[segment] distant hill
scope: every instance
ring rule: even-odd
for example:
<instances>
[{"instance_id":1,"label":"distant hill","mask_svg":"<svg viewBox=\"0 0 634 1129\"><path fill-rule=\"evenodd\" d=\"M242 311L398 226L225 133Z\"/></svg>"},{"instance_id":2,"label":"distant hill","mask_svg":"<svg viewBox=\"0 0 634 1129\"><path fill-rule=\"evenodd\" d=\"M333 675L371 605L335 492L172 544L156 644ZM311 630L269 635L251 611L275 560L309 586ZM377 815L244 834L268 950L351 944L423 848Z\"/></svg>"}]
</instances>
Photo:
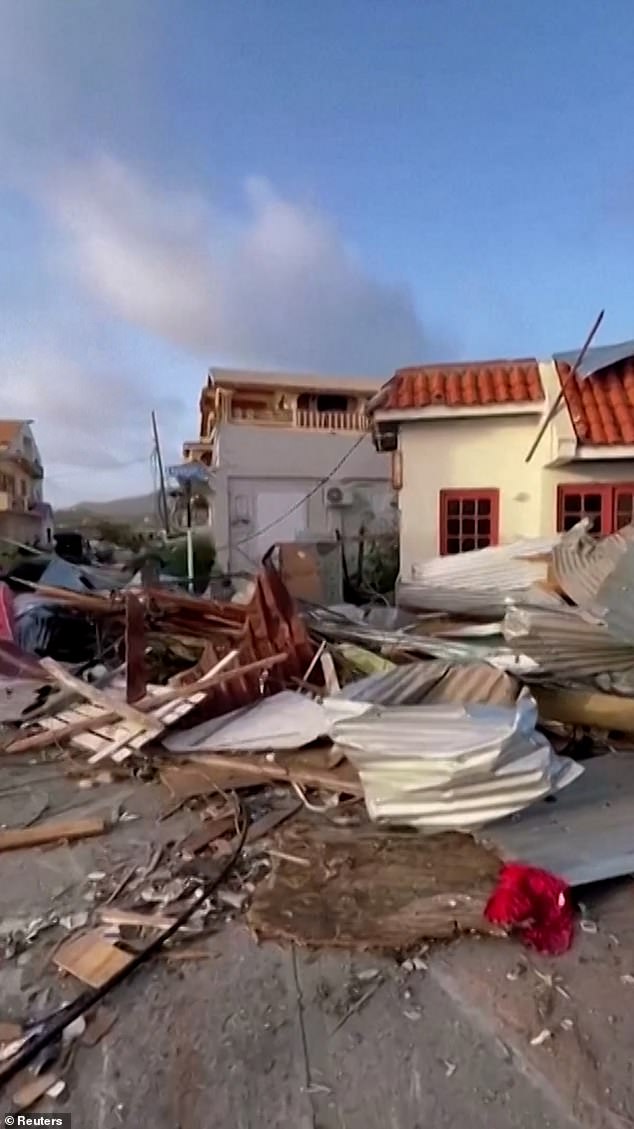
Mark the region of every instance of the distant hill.
<instances>
[{"instance_id":1,"label":"distant hill","mask_svg":"<svg viewBox=\"0 0 634 1129\"><path fill-rule=\"evenodd\" d=\"M90 525L99 519L136 526L141 525L147 528L159 527L157 496L153 493L142 495L122 498L101 502L82 502L70 507L55 509L55 523L57 528L79 528Z\"/></svg>"}]
</instances>

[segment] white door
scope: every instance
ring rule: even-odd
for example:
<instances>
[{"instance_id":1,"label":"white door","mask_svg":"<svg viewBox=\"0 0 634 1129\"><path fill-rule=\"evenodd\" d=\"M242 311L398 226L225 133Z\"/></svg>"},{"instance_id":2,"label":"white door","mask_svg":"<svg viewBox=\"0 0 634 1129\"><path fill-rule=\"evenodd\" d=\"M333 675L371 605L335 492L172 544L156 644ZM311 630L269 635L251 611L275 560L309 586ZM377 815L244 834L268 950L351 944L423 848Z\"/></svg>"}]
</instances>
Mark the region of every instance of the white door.
<instances>
[{"instance_id":1,"label":"white door","mask_svg":"<svg viewBox=\"0 0 634 1129\"><path fill-rule=\"evenodd\" d=\"M270 490L263 488L257 493L255 511L255 531L260 531L247 548L252 559L259 561L271 546L279 542L294 541L298 533L307 528L307 514L306 489Z\"/></svg>"}]
</instances>

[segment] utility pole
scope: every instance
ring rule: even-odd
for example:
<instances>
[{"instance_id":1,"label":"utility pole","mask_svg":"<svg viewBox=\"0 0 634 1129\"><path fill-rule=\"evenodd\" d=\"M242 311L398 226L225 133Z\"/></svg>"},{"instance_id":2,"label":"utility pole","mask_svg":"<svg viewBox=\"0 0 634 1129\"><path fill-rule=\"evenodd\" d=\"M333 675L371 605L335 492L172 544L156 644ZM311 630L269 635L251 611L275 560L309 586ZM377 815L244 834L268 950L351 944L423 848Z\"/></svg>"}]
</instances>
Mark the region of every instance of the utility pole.
<instances>
[{"instance_id":1,"label":"utility pole","mask_svg":"<svg viewBox=\"0 0 634 1129\"><path fill-rule=\"evenodd\" d=\"M159 438L156 415L153 409L151 415L155 449L159 474L160 508L166 535L169 535L169 518L164 468Z\"/></svg>"}]
</instances>

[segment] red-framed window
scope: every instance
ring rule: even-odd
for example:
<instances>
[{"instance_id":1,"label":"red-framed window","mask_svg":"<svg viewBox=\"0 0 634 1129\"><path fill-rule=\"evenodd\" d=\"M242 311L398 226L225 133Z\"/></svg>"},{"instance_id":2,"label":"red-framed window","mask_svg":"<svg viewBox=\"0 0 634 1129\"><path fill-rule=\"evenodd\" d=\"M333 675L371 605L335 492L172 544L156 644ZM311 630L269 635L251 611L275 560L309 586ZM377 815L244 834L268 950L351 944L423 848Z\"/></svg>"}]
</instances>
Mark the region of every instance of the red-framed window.
<instances>
[{"instance_id":1,"label":"red-framed window","mask_svg":"<svg viewBox=\"0 0 634 1129\"><path fill-rule=\"evenodd\" d=\"M562 532L570 529L585 516L592 520L591 532L595 535L607 535L631 523L634 519L634 483L602 484L576 484L563 484L558 487L557 510L557 531Z\"/></svg>"},{"instance_id":2,"label":"red-framed window","mask_svg":"<svg viewBox=\"0 0 634 1129\"><path fill-rule=\"evenodd\" d=\"M499 493L498 489L480 490L457 490L441 490L440 495L439 529L440 551L441 555L450 555L497 545L499 533Z\"/></svg>"}]
</instances>

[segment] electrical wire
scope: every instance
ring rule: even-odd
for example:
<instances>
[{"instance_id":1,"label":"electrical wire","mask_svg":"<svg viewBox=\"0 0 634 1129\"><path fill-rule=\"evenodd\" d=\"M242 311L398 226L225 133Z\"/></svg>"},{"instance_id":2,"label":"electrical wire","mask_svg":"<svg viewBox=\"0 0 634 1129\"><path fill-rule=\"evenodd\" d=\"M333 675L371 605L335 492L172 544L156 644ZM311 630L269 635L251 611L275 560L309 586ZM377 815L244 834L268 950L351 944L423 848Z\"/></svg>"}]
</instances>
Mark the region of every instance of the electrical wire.
<instances>
[{"instance_id":1,"label":"electrical wire","mask_svg":"<svg viewBox=\"0 0 634 1129\"><path fill-rule=\"evenodd\" d=\"M242 545L259 537L282 522L288 516L300 508L323 487L326 483L330 481L337 472L351 456L354 452L367 437L367 432L359 436L348 450L322 479L301 498L280 515L256 531L243 537L236 542L224 546L216 550L217 554L238 548Z\"/></svg>"},{"instance_id":2,"label":"electrical wire","mask_svg":"<svg viewBox=\"0 0 634 1129\"><path fill-rule=\"evenodd\" d=\"M240 858L244 845L249 824L248 812L240 802L237 813L242 817L242 825L238 835L235 849L213 878L206 881L196 892L188 906L174 920L172 924L152 940L125 965L98 987L87 990L33 1029L32 1035L27 1034L23 1044L17 1053L0 1072L0 1089L36 1058L38 1054L62 1035L63 1031L72 1021L85 1013L134 972L160 949L186 923L198 906L215 891Z\"/></svg>"}]
</instances>

